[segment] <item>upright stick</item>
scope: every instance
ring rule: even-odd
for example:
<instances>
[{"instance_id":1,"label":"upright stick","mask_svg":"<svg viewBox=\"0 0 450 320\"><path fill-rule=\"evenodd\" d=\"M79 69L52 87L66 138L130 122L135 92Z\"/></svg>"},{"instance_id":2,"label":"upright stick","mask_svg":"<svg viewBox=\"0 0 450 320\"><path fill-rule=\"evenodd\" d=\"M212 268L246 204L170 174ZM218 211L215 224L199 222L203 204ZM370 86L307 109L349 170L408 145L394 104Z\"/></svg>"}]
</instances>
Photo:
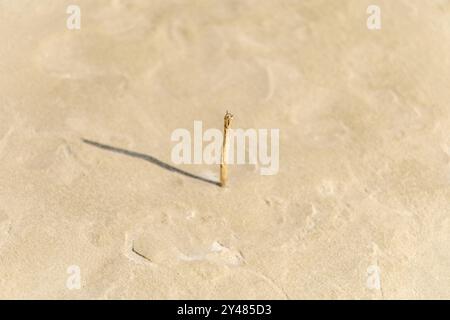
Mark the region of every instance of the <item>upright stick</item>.
<instances>
[{"instance_id":1,"label":"upright stick","mask_svg":"<svg viewBox=\"0 0 450 320\"><path fill-rule=\"evenodd\" d=\"M227 142L228 130L231 126L232 118L233 120L233 115L227 111L224 118L224 128L223 139L222 154L220 168L220 185L225 188L227 181L228 178L227 173Z\"/></svg>"}]
</instances>

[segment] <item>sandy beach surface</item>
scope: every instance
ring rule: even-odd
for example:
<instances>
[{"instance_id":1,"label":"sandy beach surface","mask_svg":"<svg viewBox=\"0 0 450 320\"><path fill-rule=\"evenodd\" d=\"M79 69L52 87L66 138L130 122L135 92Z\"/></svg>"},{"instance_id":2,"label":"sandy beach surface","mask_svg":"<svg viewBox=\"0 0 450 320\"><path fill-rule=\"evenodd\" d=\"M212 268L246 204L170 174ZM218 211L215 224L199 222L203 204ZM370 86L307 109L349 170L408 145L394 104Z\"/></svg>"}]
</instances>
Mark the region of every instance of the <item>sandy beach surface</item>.
<instances>
[{"instance_id":1,"label":"sandy beach surface","mask_svg":"<svg viewBox=\"0 0 450 320\"><path fill-rule=\"evenodd\" d=\"M119 1L50 1L0 0L0 298L85 299L345 299L450 299L450 2L413 0L331 0ZM171 156L171 133L178 128L193 130L194 120L202 120L204 128L222 128L226 109L234 114L233 126L240 128L278 128L280 152L278 175L260 176L258 165L230 165L227 189L168 169L167 164L208 180L219 181L218 165L174 165ZM376 3L381 9L381 30L367 29L367 7ZM81 29L68 29L66 8L73 3L81 8Z\"/></svg>"}]
</instances>

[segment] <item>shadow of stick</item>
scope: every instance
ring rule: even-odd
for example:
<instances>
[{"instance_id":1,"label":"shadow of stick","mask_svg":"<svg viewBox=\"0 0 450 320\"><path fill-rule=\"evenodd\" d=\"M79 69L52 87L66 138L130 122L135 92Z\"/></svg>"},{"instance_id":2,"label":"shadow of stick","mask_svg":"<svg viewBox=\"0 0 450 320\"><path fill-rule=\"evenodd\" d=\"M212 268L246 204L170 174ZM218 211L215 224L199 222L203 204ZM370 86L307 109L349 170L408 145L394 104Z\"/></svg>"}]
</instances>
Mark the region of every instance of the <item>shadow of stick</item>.
<instances>
[{"instance_id":1,"label":"shadow of stick","mask_svg":"<svg viewBox=\"0 0 450 320\"><path fill-rule=\"evenodd\" d=\"M83 142L92 146L105 150L118 153L147 161L169 171L177 173L188 177L219 186L220 186L220 183L188 172L175 167L168 164L160 160L149 155L144 154L115 147L103 144L93 141L85 139L82 139Z\"/></svg>"}]
</instances>

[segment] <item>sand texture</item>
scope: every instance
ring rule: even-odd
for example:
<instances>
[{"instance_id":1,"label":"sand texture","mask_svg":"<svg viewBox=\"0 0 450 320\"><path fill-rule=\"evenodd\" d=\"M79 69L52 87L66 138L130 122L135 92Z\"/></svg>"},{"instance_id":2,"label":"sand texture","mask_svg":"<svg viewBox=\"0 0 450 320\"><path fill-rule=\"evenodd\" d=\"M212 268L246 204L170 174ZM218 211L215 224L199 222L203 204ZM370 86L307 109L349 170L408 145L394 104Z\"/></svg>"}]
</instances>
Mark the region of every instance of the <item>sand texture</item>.
<instances>
[{"instance_id":1,"label":"sand texture","mask_svg":"<svg viewBox=\"0 0 450 320\"><path fill-rule=\"evenodd\" d=\"M338 299L450 298L450 1L409 0L270 0L178 1L156 0L76 0L81 9L81 30L69 30L66 26L68 1L0 0L0 298L87 299L219 299ZM278 175L260 176L258 165L229 166L229 186L225 188L169 170L164 163L203 178L219 181L218 165L173 165L171 134L177 127L192 130L194 120L202 120L204 128L222 128L226 109L234 114L233 126L241 128L280 128L280 165ZM382 29L368 30L366 9L372 3L382 7ZM81 289L68 288L71 266L79 266Z\"/></svg>"}]
</instances>

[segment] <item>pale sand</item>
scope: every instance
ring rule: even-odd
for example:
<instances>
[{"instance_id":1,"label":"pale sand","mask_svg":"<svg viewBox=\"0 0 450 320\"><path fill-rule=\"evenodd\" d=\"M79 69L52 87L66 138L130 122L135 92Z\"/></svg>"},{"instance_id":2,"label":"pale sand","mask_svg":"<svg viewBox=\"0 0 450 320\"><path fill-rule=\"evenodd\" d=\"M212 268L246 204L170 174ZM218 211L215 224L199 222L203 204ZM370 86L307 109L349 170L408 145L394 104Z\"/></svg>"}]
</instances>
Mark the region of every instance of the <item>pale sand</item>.
<instances>
[{"instance_id":1,"label":"pale sand","mask_svg":"<svg viewBox=\"0 0 450 320\"><path fill-rule=\"evenodd\" d=\"M13 1L0 1L0 298L272 298L276 299L323 298L450 298L450 1L397 0L223 1L76 1L82 9L82 30L69 31L66 27L68 1ZM280 172L274 176L261 176L253 165L229 167L230 186L226 189L164 169L147 158L118 153L81 142L82 138L147 155L171 164L171 132L177 128L192 128L194 120L202 120L205 128L222 128L224 112L228 109L235 115L233 126L244 128L280 128ZM376 2L382 9L382 30L372 32L366 28L367 6ZM185 165L180 169L218 181L219 166ZM80 266L82 287L79 291L66 288L68 266ZM373 270L379 270L381 288L367 284Z\"/></svg>"}]
</instances>

